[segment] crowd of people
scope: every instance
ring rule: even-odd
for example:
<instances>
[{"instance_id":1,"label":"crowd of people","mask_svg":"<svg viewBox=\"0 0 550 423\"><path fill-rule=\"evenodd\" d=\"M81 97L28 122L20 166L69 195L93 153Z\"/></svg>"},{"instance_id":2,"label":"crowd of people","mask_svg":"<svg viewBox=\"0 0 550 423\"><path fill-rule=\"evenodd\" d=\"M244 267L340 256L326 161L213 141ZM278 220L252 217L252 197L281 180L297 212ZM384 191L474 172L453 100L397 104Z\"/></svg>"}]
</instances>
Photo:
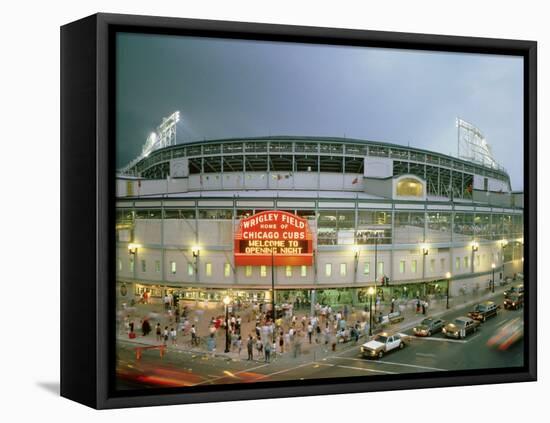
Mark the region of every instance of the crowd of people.
<instances>
[{"instance_id":1,"label":"crowd of people","mask_svg":"<svg viewBox=\"0 0 550 423\"><path fill-rule=\"evenodd\" d=\"M123 322L119 321L121 332L126 331L132 339L136 337L136 331L141 331L142 337L149 337L154 328L155 341L162 345L185 346L192 348L204 348L213 355L217 351L225 351L226 341L230 351L240 357L245 347L248 360L262 360L269 363L275 355L288 353L295 357L300 356L304 347L322 346L335 350L338 344L350 342L357 342L362 335L368 335L370 321L375 326L385 323L379 299L374 303L372 321L367 307L355 309L347 304L337 308L318 303L306 310L296 312L292 304L281 304L273 314L268 304L244 304L233 305L228 313L226 330L226 314L214 304L210 307L195 307L179 304L178 300L167 293L162 300L163 312L151 312L149 307L140 306L145 315L139 316L138 307L127 307L120 312L124 315ZM392 298L390 303L385 306L386 315L401 312L404 306ZM417 297L413 304L416 313L427 314L428 302ZM143 305L149 304L149 298L143 297L141 301ZM213 312L208 318L204 315Z\"/></svg>"}]
</instances>

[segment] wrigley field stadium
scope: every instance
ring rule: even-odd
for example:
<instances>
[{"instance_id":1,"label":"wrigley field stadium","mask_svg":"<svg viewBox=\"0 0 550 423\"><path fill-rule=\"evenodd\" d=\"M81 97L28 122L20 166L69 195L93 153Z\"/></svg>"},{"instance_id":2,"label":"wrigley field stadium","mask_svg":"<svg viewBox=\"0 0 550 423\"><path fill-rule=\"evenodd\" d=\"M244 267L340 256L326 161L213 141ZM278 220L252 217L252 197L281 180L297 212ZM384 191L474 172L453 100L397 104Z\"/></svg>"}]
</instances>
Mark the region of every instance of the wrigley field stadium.
<instances>
[{"instance_id":1,"label":"wrigley field stadium","mask_svg":"<svg viewBox=\"0 0 550 423\"><path fill-rule=\"evenodd\" d=\"M457 140L445 140L458 148L456 157L386 142L343 138L300 136L277 136L206 140L178 143L175 136L179 113L167 117L145 142L141 154L116 174L116 277L118 301L133 303L146 296L154 303L171 294L184 304L220 303L228 295L238 303L267 305L289 303L305 309L318 303L338 307L346 304L362 308L374 290L380 300L426 298L443 300L483 291L523 276L523 192L512 192L508 171L497 164L479 129L457 118Z\"/></svg>"}]
</instances>

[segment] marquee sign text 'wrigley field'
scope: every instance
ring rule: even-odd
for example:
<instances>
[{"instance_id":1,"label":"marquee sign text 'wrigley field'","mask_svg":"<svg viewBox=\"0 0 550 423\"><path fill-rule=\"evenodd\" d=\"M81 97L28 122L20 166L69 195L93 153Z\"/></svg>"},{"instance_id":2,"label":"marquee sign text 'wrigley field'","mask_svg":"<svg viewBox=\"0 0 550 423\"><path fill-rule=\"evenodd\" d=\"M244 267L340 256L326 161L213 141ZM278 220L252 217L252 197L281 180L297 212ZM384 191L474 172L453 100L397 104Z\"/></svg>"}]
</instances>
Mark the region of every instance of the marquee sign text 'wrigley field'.
<instances>
[{"instance_id":1,"label":"marquee sign text 'wrigley field'","mask_svg":"<svg viewBox=\"0 0 550 423\"><path fill-rule=\"evenodd\" d=\"M238 230L235 235L235 266L251 265L256 266L260 265L275 266L295 266L304 265L311 266L313 261L313 248L312 235L307 220L290 213L282 211L264 211L249 217L241 219Z\"/></svg>"}]
</instances>

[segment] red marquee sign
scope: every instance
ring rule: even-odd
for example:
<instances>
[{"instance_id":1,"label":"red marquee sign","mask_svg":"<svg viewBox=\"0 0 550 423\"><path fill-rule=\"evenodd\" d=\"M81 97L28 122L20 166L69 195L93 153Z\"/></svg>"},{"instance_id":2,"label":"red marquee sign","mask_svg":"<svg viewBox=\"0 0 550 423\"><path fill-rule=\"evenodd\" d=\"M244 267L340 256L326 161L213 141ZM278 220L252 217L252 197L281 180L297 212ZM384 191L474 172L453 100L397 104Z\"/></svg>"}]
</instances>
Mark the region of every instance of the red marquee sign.
<instances>
[{"instance_id":1,"label":"red marquee sign","mask_svg":"<svg viewBox=\"0 0 550 423\"><path fill-rule=\"evenodd\" d=\"M311 266L313 261L313 248L312 235L307 220L285 211L264 211L249 217L241 219L234 240L234 257L236 266L251 265L284 266L288 265L295 266L304 265Z\"/></svg>"}]
</instances>

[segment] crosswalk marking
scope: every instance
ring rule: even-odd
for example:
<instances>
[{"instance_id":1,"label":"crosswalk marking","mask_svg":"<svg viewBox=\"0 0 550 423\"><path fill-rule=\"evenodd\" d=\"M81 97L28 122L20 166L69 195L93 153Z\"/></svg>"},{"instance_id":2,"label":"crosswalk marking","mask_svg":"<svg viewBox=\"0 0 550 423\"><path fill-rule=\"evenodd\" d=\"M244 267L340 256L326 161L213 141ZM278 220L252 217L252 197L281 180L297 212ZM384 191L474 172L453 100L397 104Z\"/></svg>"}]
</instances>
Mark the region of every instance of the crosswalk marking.
<instances>
[{"instance_id":1,"label":"crosswalk marking","mask_svg":"<svg viewBox=\"0 0 550 423\"><path fill-rule=\"evenodd\" d=\"M369 361L369 363L376 364L382 364L402 366L423 369L427 370L442 371L447 371L447 369L436 368L432 367L424 366L409 364L395 362L391 362L383 360L371 360L373 361ZM341 359L357 361L365 362L365 359L354 358L350 357L328 357L330 358L337 359Z\"/></svg>"}]
</instances>

